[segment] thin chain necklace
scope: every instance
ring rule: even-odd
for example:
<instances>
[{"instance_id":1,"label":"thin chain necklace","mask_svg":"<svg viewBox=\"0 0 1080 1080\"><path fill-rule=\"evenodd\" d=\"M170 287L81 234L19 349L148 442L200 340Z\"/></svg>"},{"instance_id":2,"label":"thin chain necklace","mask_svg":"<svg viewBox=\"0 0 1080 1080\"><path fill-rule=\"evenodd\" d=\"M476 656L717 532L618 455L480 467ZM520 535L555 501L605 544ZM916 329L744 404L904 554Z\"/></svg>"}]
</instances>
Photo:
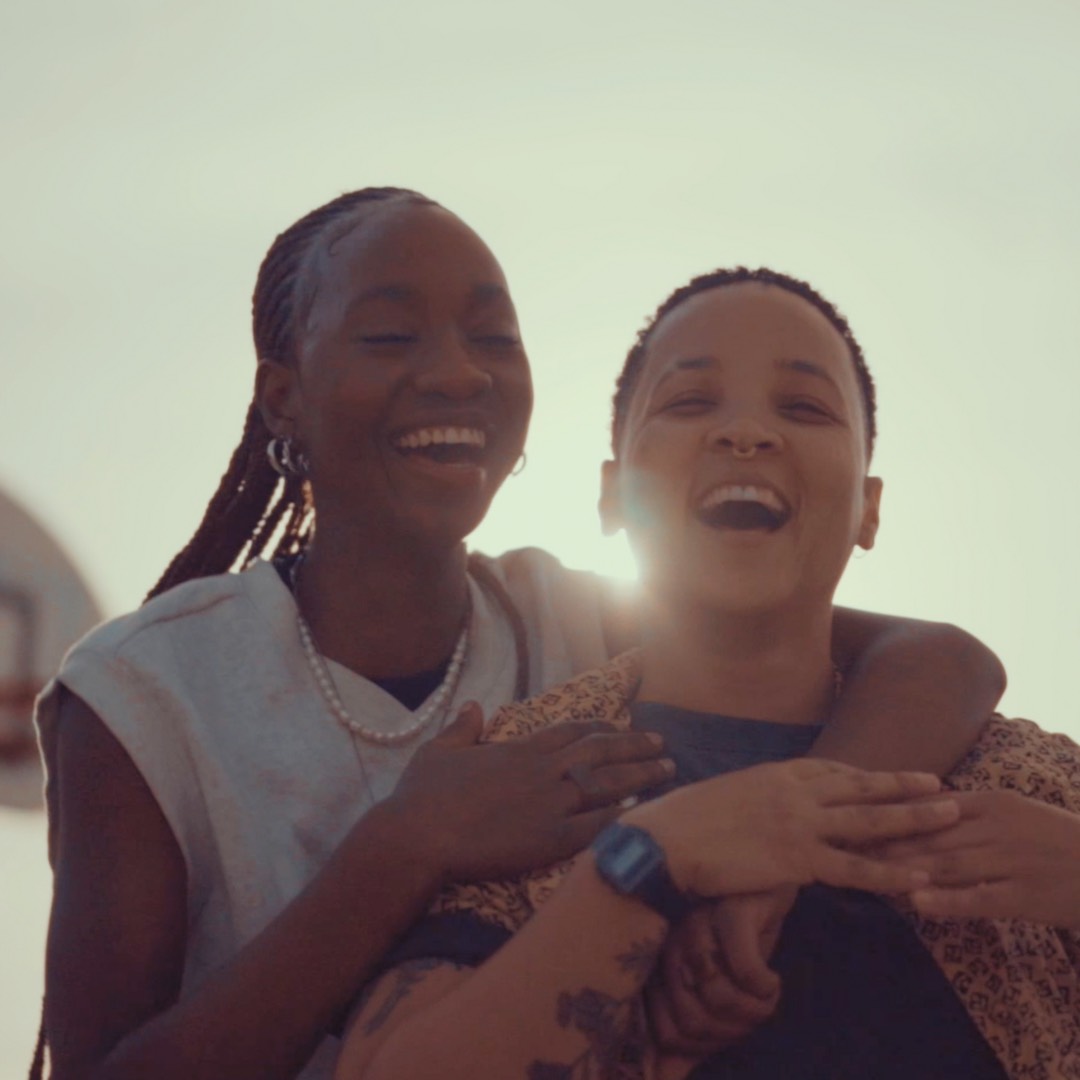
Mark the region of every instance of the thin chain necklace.
<instances>
[{"instance_id":1,"label":"thin chain necklace","mask_svg":"<svg viewBox=\"0 0 1080 1080\"><path fill-rule=\"evenodd\" d=\"M300 638L307 661L325 702L333 716L349 731L360 738L379 745L394 747L410 741L429 725L436 716L445 717L457 688L467 660L471 614L471 602L469 602L461 631L442 682L420 709L415 712L413 722L398 731L384 732L369 728L352 716L339 695L332 676L316 643L310 627L300 610L297 592L297 583L304 556L300 555L289 570L289 582L297 610L297 622Z\"/></svg>"}]
</instances>

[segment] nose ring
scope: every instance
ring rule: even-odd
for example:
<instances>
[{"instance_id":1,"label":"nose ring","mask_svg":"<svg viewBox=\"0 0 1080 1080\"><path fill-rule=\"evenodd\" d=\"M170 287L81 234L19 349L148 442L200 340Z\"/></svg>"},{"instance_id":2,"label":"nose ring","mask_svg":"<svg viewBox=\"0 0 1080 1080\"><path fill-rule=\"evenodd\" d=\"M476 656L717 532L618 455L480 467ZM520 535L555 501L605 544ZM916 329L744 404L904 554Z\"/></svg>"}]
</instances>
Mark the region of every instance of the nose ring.
<instances>
[{"instance_id":1,"label":"nose ring","mask_svg":"<svg viewBox=\"0 0 1080 1080\"><path fill-rule=\"evenodd\" d=\"M747 447L734 446L732 450L733 457L740 460L747 460L751 458L756 454L757 448L754 444Z\"/></svg>"}]
</instances>

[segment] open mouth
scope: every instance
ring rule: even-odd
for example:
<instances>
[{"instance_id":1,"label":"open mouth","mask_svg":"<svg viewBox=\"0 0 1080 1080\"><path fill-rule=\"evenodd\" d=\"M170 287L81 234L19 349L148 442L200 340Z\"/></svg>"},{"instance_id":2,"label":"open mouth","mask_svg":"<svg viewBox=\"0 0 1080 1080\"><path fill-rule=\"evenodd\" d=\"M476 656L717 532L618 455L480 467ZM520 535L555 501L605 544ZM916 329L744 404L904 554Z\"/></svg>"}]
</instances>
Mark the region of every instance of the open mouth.
<instances>
[{"instance_id":1,"label":"open mouth","mask_svg":"<svg viewBox=\"0 0 1080 1080\"><path fill-rule=\"evenodd\" d=\"M487 434L480 428L443 426L413 429L392 439L392 445L401 455L446 465L478 466L483 463Z\"/></svg>"},{"instance_id":2,"label":"open mouth","mask_svg":"<svg viewBox=\"0 0 1080 1080\"><path fill-rule=\"evenodd\" d=\"M775 532L781 528L791 516L791 510L786 501L772 488L762 485L741 485L725 484L709 490L699 503L697 513L699 520L709 527L722 530Z\"/></svg>"}]
</instances>

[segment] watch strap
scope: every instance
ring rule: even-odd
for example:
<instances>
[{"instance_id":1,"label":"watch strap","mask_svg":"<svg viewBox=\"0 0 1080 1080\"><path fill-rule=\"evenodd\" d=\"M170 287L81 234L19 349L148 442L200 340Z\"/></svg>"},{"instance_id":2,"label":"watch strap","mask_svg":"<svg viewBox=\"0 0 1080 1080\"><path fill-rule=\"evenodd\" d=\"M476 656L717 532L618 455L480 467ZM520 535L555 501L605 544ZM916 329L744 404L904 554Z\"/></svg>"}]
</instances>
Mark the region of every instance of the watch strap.
<instances>
[{"instance_id":1,"label":"watch strap","mask_svg":"<svg viewBox=\"0 0 1080 1080\"><path fill-rule=\"evenodd\" d=\"M614 821L602 831L592 845L597 873L619 893L638 899L673 924L681 921L693 906L693 900L679 889L670 876L663 849L646 829Z\"/></svg>"}]
</instances>

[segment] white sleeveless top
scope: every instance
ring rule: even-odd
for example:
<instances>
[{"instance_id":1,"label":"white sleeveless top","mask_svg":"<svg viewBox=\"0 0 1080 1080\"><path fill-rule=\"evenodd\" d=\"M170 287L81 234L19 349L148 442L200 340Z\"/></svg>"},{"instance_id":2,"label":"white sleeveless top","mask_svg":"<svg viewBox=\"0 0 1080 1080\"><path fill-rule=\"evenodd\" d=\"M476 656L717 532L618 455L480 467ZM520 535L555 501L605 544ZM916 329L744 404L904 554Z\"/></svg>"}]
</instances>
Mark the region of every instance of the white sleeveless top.
<instances>
[{"instance_id":1,"label":"white sleeveless top","mask_svg":"<svg viewBox=\"0 0 1080 1080\"><path fill-rule=\"evenodd\" d=\"M49 784L55 784L55 725L60 682L85 701L124 747L146 781L172 829L186 863L189 922L182 997L248 942L299 893L334 851L356 820L375 802L390 794L413 751L435 732L434 726L403 747L380 747L351 735L329 712L301 646L294 600L271 564L260 560L244 572L199 579L170 590L132 613L101 625L76 644L39 700L36 715ZM524 621L529 655L528 691L530 695L606 661L599 578L568 569L539 549L521 549L487 563L506 588ZM496 599L470 578L473 611L467 663L446 716L470 698L482 704L486 718L514 695L517 656L509 619ZM342 666L327 663L348 712L369 727L391 731L410 723L412 713L379 687ZM331 1076L338 1040L326 1039L301 1075L306 1080Z\"/></svg>"}]
</instances>

